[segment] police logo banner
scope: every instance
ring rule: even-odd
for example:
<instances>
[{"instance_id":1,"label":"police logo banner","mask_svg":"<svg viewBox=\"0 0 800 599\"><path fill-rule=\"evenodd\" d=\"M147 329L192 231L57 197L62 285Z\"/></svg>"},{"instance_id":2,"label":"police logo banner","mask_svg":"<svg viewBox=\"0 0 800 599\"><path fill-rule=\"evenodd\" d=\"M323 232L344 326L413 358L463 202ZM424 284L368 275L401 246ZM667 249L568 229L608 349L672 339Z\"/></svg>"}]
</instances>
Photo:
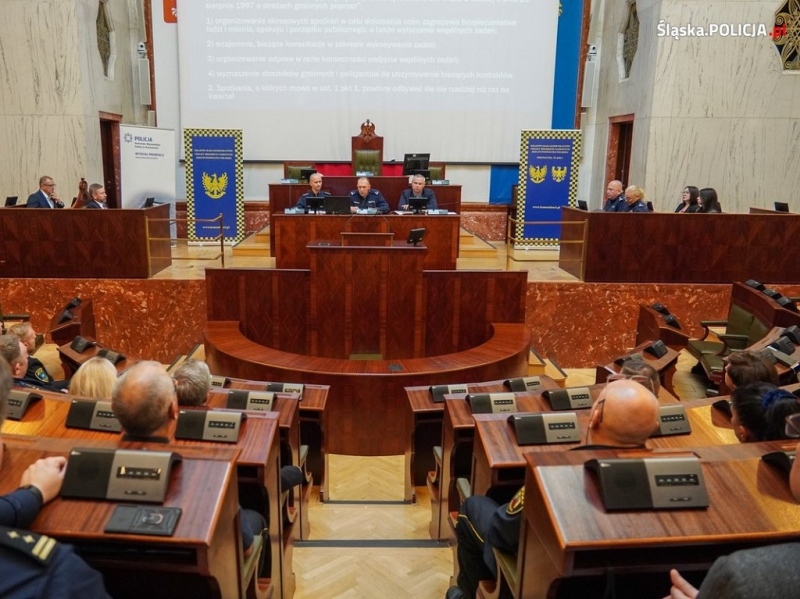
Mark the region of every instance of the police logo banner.
<instances>
[{"instance_id":1,"label":"police logo banner","mask_svg":"<svg viewBox=\"0 0 800 599\"><path fill-rule=\"evenodd\" d=\"M223 235L226 243L236 243L244 239L244 212L242 131L217 129L184 129L184 142L186 159L187 211L188 224L187 235L190 241L218 241L219 222L190 222L194 219L215 219L221 214L223 219Z\"/></svg>"},{"instance_id":2,"label":"police logo banner","mask_svg":"<svg viewBox=\"0 0 800 599\"><path fill-rule=\"evenodd\" d=\"M521 132L519 181L516 202L518 218L513 234L515 247L531 247L552 248L558 245L560 234L560 215L562 206L575 206L577 202L578 174L581 146L581 130L530 130Z\"/></svg>"}]
</instances>

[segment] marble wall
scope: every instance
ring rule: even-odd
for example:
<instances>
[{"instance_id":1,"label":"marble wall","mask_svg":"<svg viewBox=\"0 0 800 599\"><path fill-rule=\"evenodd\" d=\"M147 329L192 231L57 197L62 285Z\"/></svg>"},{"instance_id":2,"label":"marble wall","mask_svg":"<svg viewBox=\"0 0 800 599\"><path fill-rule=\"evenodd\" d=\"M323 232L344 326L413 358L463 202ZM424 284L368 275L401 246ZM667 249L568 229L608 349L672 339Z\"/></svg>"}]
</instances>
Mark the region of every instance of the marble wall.
<instances>
[{"instance_id":1,"label":"marble wall","mask_svg":"<svg viewBox=\"0 0 800 599\"><path fill-rule=\"evenodd\" d=\"M113 23L116 46L116 57L113 78L105 76L97 47L96 22L100 0L2 0L3 17L0 21L0 139L5 140L0 150L0 167L5 175L3 195L19 195L22 200L38 188L38 178L45 174L54 177L63 200L75 195L80 176L92 181L103 181L99 118L99 112L121 114L125 123L143 122L147 112L134 99L133 68L133 49L139 40L138 23L132 23L131 0L111 1L106 4Z\"/></svg>"},{"instance_id":2,"label":"marble wall","mask_svg":"<svg viewBox=\"0 0 800 599\"><path fill-rule=\"evenodd\" d=\"M644 186L657 211L673 210L685 185L716 187L725 212L746 212L750 206L771 207L774 200L793 201L792 192L800 183L800 169L795 168L800 144L800 77L782 72L778 53L770 37L721 36L701 37L660 35L659 29L671 31L671 27L729 25L735 28L747 24L771 28L779 1L759 0L697 2L681 0L636 0L640 22L638 48L628 80L620 79L617 55L618 40L627 18L628 2L597 2L593 16L604 24L594 40L600 47L600 79L596 107L588 112L583 124L593 142L590 152L592 168L582 171L592 179L588 192L591 198L601 198L605 187L604 172L609 117L634 113L633 148L629 181ZM795 202L792 211L800 210Z\"/></svg>"},{"instance_id":3,"label":"marble wall","mask_svg":"<svg viewBox=\"0 0 800 599\"><path fill-rule=\"evenodd\" d=\"M563 368L592 367L599 363L606 363L634 346L639 304L665 303L695 337L701 334L700 320L725 318L730 300L730 285L621 284L546 283L528 283L526 321L532 332L532 345L540 354L555 359ZM7 313L29 312L36 332L46 332L52 317L73 297L92 298L98 339L109 346L128 355L159 360L167 364L202 340L202 331L206 318L205 281L117 280L1 280L3 309ZM800 296L800 286L776 286L786 296Z\"/></svg>"}]
</instances>

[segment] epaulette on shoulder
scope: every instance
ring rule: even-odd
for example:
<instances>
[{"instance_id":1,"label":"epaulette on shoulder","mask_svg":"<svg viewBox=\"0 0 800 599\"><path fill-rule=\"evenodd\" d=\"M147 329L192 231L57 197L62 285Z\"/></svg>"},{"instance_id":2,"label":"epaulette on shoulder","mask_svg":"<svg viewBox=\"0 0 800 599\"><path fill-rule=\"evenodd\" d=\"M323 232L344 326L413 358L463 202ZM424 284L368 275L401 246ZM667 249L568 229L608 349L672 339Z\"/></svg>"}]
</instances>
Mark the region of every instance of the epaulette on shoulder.
<instances>
[{"instance_id":1,"label":"epaulette on shoulder","mask_svg":"<svg viewBox=\"0 0 800 599\"><path fill-rule=\"evenodd\" d=\"M48 565L54 554L54 550L57 546L57 541L47 536L27 531L4 527L0 527L0 546L15 550L29 557L36 562L42 565Z\"/></svg>"}]
</instances>

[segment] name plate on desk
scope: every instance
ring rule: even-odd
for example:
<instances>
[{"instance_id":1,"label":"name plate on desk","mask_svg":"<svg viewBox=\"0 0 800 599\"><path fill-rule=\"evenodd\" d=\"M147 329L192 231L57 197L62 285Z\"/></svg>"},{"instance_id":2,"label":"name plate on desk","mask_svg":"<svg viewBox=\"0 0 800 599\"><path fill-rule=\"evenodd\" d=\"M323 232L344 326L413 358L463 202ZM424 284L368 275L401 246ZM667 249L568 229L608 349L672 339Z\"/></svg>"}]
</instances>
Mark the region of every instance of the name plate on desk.
<instances>
[{"instance_id":1,"label":"name plate on desk","mask_svg":"<svg viewBox=\"0 0 800 599\"><path fill-rule=\"evenodd\" d=\"M509 416L508 421L513 427L517 438L518 445L529 445L559 443L580 443L580 432L576 412L563 412L561 413L540 413L518 414Z\"/></svg>"},{"instance_id":2,"label":"name plate on desk","mask_svg":"<svg viewBox=\"0 0 800 599\"><path fill-rule=\"evenodd\" d=\"M708 508L708 497L700 461L694 457L672 457L666 458L623 459L596 459L585 462L585 466L597 474L604 506L608 510L665 509Z\"/></svg>"},{"instance_id":3,"label":"name plate on desk","mask_svg":"<svg viewBox=\"0 0 800 599\"><path fill-rule=\"evenodd\" d=\"M269 382L267 385L267 391L271 392L290 393L296 393L302 396L304 388L304 384L292 383L288 383Z\"/></svg>"},{"instance_id":4,"label":"name plate on desk","mask_svg":"<svg viewBox=\"0 0 800 599\"><path fill-rule=\"evenodd\" d=\"M230 409L265 411L271 411L275 395L275 393L271 392L236 390L230 390L228 397L226 407Z\"/></svg>"},{"instance_id":5,"label":"name plate on desk","mask_svg":"<svg viewBox=\"0 0 800 599\"><path fill-rule=\"evenodd\" d=\"M211 380L211 388L224 388L229 382L229 378L223 376L217 375L212 375Z\"/></svg>"},{"instance_id":6,"label":"name plate on desk","mask_svg":"<svg viewBox=\"0 0 800 599\"><path fill-rule=\"evenodd\" d=\"M21 420L31 403L35 402L42 399L41 395L37 393L18 390L10 390L7 402L7 418L11 420Z\"/></svg>"},{"instance_id":7,"label":"name plate on desk","mask_svg":"<svg viewBox=\"0 0 800 599\"><path fill-rule=\"evenodd\" d=\"M111 402L107 401L103 401L83 400L73 399L64 425L68 428L74 428L116 433L121 432L122 428L120 423L114 414L111 407Z\"/></svg>"},{"instance_id":8,"label":"name plate on desk","mask_svg":"<svg viewBox=\"0 0 800 599\"><path fill-rule=\"evenodd\" d=\"M540 376L533 376L531 377L525 377L505 380L503 384L513 392L528 392L539 391L542 387Z\"/></svg>"},{"instance_id":9,"label":"name plate on desk","mask_svg":"<svg viewBox=\"0 0 800 599\"><path fill-rule=\"evenodd\" d=\"M431 185L448 185L450 184L449 180L445 179L435 179L431 181Z\"/></svg>"},{"instance_id":10,"label":"name plate on desk","mask_svg":"<svg viewBox=\"0 0 800 599\"><path fill-rule=\"evenodd\" d=\"M659 407L659 417L658 415L659 428L650 436L653 437L687 434L691 434L691 427L687 417L684 405L663 405Z\"/></svg>"},{"instance_id":11,"label":"name plate on desk","mask_svg":"<svg viewBox=\"0 0 800 599\"><path fill-rule=\"evenodd\" d=\"M446 209L428 209L426 212L427 215L446 215L450 212Z\"/></svg>"},{"instance_id":12,"label":"name plate on desk","mask_svg":"<svg viewBox=\"0 0 800 599\"><path fill-rule=\"evenodd\" d=\"M66 468L61 495L68 498L101 499L157 503L163 502L166 496L172 465L182 458L179 454L172 452L94 449L90 448L74 448L71 452Z\"/></svg>"},{"instance_id":13,"label":"name plate on desk","mask_svg":"<svg viewBox=\"0 0 800 599\"><path fill-rule=\"evenodd\" d=\"M630 360L642 360L644 359L641 353L633 353L628 355L622 356L614 360L614 363L621 366L626 362Z\"/></svg>"},{"instance_id":14,"label":"name plate on desk","mask_svg":"<svg viewBox=\"0 0 800 599\"><path fill-rule=\"evenodd\" d=\"M588 387L574 387L570 388L544 391L542 395L550 404L552 410L558 411L563 410L583 409L590 408L592 404L592 400L590 391Z\"/></svg>"},{"instance_id":15,"label":"name plate on desk","mask_svg":"<svg viewBox=\"0 0 800 599\"><path fill-rule=\"evenodd\" d=\"M244 414L240 412L227 412L212 410L180 410L176 427L175 438L180 439L236 443L239 439L241 428L241 424Z\"/></svg>"},{"instance_id":16,"label":"name plate on desk","mask_svg":"<svg viewBox=\"0 0 800 599\"><path fill-rule=\"evenodd\" d=\"M435 385L430 387L430 392L432 396L434 403L442 403L445 401L444 396L447 395L463 394L464 395L468 394L468 384L454 384L452 385Z\"/></svg>"},{"instance_id":17,"label":"name plate on desk","mask_svg":"<svg viewBox=\"0 0 800 599\"><path fill-rule=\"evenodd\" d=\"M466 399L470 406L470 409L473 414L485 414L492 413L513 412L517 411L516 399L514 393L484 393L482 394L471 394L467 395Z\"/></svg>"}]
</instances>

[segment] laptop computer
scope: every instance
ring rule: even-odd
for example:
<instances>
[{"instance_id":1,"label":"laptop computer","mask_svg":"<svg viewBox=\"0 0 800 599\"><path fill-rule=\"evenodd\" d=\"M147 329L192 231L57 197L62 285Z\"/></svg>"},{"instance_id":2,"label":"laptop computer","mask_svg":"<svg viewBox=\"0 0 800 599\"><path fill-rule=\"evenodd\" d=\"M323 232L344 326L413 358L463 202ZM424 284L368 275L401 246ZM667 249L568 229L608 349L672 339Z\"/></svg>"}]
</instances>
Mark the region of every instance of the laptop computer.
<instances>
[{"instance_id":1,"label":"laptop computer","mask_svg":"<svg viewBox=\"0 0 800 599\"><path fill-rule=\"evenodd\" d=\"M330 196L324 198L324 210L326 214L350 214L350 200L349 196Z\"/></svg>"},{"instance_id":2,"label":"laptop computer","mask_svg":"<svg viewBox=\"0 0 800 599\"><path fill-rule=\"evenodd\" d=\"M789 211L789 206L787 202L783 202L775 201L774 203L774 207L775 211L780 212L788 213Z\"/></svg>"},{"instance_id":3,"label":"laptop computer","mask_svg":"<svg viewBox=\"0 0 800 599\"><path fill-rule=\"evenodd\" d=\"M18 196L7 196L6 199L5 203L5 207L12 207L16 205L18 198Z\"/></svg>"}]
</instances>

